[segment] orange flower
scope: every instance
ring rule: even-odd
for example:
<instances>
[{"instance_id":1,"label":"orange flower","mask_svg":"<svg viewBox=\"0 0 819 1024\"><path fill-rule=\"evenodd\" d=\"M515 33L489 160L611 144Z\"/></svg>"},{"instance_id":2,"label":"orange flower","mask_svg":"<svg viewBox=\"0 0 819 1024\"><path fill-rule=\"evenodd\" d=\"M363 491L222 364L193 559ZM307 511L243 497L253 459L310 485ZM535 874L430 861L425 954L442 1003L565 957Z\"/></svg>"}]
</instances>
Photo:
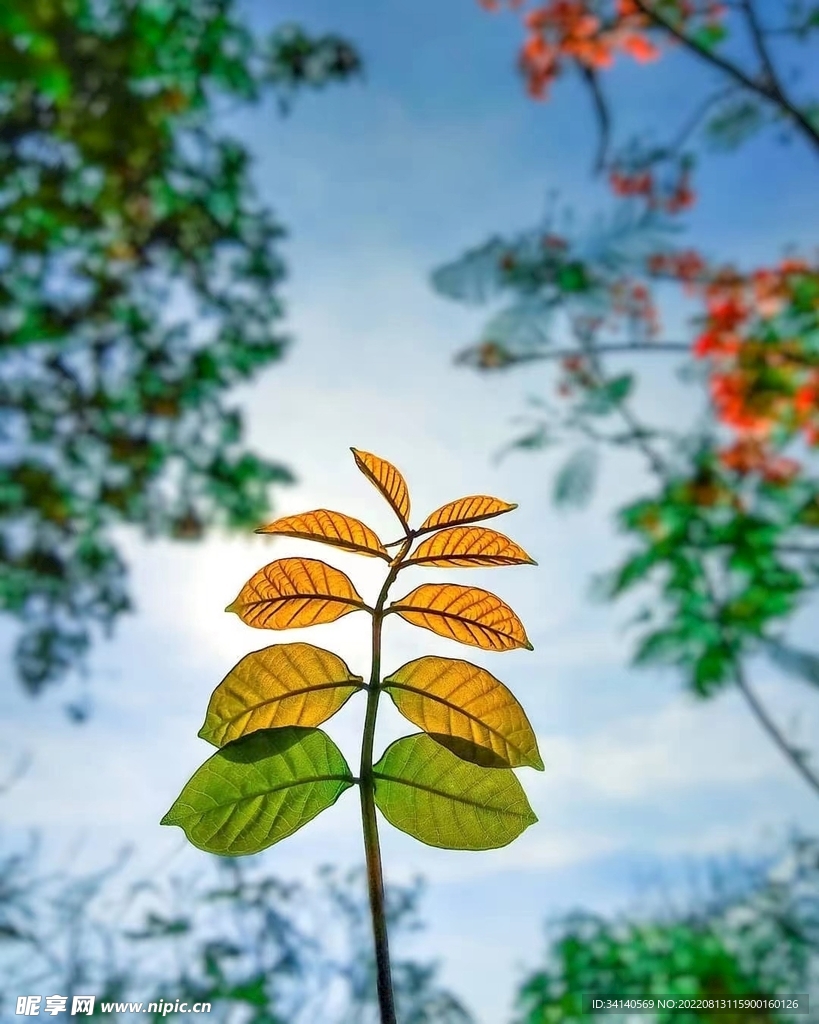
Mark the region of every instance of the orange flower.
<instances>
[{"instance_id":1,"label":"orange flower","mask_svg":"<svg viewBox=\"0 0 819 1024\"><path fill-rule=\"evenodd\" d=\"M753 408L750 401L749 382L744 372L735 370L730 372L714 374L710 382L711 395L719 417L725 424L739 431L755 437L764 437L770 433L774 423L768 401L761 402L762 408Z\"/></svg>"},{"instance_id":2,"label":"orange flower","mask_svg":"<svg viewBox=\"0 0 819 1024\"><path fill-rule=\"evenodd\" d=\"M653 179L651 173L647 171L633 174L627 174L614 170L610 172L609 179L612 189L618 196L652 195L654 188Z\"/></svg>"},{"instance_id":3,"label":"orange flower","mask_svg":"<svg viewBox=\"0 0 819 1024\"><path fill-rule=\"evenodd\" d=\"M741 339L735 334L709 330L700 335L696 340L691 350L696 358L717 357L727 357L737 355L741 346Z\"/></svg>"},{"instance_id":4,"label":"orange flower","mask_svg":"<svg viewBox=\"0 0 819 1024\"><path fill-rule=\"evenodd\" d=\"M630 31L619 39L619 45L622 50L640 63L646 63L658 59L661 54L660 49L644 36Z\"/></svg>"},{"instance_id":5,"label":"orange flower","mask_svg":"<svg viewBox=\"0 0 819 1024\"><path fill-rule=\"evenodd\" d=\"M757 473L770 483L779 484L790 483L799 473L802 467L796 460L781 456L776 456L766 448L761 441L754 439L741 439L729 448L721 452L719 457L722 464L727 468L741 475Z\"/></svg>"},{"instance_id":6,"label":"orange flower","mask_svg":"<svg viewBox=\"0 0 819 1024\"><path fill-rule=\"evenodd\" d=\"M695 290L694 286L705 273L707 266L704 259L694 250L685 250L680 252L662 253L651 254L646 261L646 266L649 274L656 275L666 275L682 282L686 292L691 293Z\"/></svg>"}]
</instances>

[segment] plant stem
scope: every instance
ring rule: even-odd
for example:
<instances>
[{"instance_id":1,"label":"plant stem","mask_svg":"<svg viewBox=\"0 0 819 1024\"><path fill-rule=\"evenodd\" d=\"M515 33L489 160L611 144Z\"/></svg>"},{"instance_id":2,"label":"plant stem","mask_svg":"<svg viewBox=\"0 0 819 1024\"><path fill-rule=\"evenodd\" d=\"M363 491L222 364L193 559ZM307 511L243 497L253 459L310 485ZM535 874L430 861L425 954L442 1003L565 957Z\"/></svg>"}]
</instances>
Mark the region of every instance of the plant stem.
<instances>
[{"instance_id":1,"label":"plant stem","mask_svg":"<svg viewBox=\"0 0 819 1024\"><path fill-rule=\"evenodd\" d=\"M381 637L384 606L390 586L394 582L400 563L413 541L411 535L405 538L385 580L372 614L372 660L362 744L359 777L359 784L368 887L375 949L377 992L380 1012L381 1024L397 1024L391 974L382 863L374 795L373 750L380 692L381 658Z\"/></svg>"}]
</instances>

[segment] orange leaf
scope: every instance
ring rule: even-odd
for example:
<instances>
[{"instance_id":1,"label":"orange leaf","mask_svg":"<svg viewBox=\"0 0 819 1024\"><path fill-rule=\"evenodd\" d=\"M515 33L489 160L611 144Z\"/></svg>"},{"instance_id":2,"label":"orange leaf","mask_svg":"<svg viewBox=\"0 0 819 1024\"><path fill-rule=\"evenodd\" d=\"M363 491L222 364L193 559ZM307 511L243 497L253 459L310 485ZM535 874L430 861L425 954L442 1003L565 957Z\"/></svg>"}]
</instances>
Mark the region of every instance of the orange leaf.
<instances>
[{"instance_id":1,"label":"orange leaf","mask_svg":"<svg viewBox=\"0 0 819 1024\"><path fill-rule=\"evenodd\" d=\"M297 538L315 540L347 550L366 555L383 558L390 562L390 556L375 533L362 522L344 514L324 509L319 509L314 511L283 517L254 532L262 534L278 534Z\"/></svg>"},{"instance_id":2,"label":"orange leaf","mask_svg":"<svg viewBox=\"0 0 819 1024\"><path fill-rule=\"evenodd\" d=\"M424 584L391 605L385 613L395 612L407 621L454 640L487 650L502 651L523 647L532 650L522 624L511 608L495 595L482 589L451 584Z\"/></svg>"},{"instance_id":3,"label":"orange leaf","mask_svg":"<svg viewBox=\"0 0 819 1024\"><path fill-rule=\"evenodd\" d=\"M429 515L416 533L421 534L441 527L459 525L481 521L507 512L516 509L517 505L513 503L508 503L494 497L483 495L471 495L446 504Z\"/></svg>"},{"instance_id":4,"label":"orange leaf","mask_svg":"<svg viewBox=\"0 0 819 1024\"><path fill-rule=\"evenodd\" d=\"M409 531L408 521L410 512L410 502L407 484L399 470L392 464L372 454L351 448L358 468L366 475L387 500L395 512L404 528Z\"/></svg>"},{"instance_id":5,"label":"orange leaf","mask_svg":"<svg viewBox=\"0 0 819 1024\"><path fill-rule=\"evenodd\" d=\"M285 629L331 622L358 609L369 610L347 576L342 572L318 560L299 558L285 558L269 564L257 572L244 586L235 600L224 610L236 613L246 623L256 628Z\"/></svg>"},{"instance_id":6,"label":"orange leaf","mask_svg":"<svg viewBox=\"0 0 819 1024\"><path fill-rule=\"evenodd\" d=\"M486 566L501 566L519 564L536 564L521 547L499 532L479 526L460 526L441 531L423 541L404 565L417 564L435 566L475 567Z\"/></svg>"}]
</instances>

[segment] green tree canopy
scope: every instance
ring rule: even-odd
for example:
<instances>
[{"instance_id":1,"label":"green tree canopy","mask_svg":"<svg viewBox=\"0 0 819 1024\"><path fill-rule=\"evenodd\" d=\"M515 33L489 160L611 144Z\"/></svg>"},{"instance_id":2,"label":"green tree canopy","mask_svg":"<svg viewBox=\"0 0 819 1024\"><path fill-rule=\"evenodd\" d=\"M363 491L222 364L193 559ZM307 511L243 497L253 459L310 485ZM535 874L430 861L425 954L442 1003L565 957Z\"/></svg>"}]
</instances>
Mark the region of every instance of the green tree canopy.
<instances>
[{"instance_id":1,"label":"green tree canopy","mask_svg":"<svg viewBox=\"0 0 819 1024\"><path fill-rule=\"evenodd\" d=\"M581 1010L580 994L629 997L668 996L709 1000L812 992L819 963L819 844L815 838L794 837L782 857L772 864L731 863L726 867L717 865L688 906L637 916L612 918L580 911L553 923L546 962L526 978L517 993L518 1024L562 1024L589 1019ZM803 1019L782 1010L689 1012L662 1010L640 1017L648 1024L661 1024L673 1020L688 1024L701 1020L734 1024L740 1020L762 1022Z\"/></svg>"},{"instance_id":2,"label":"green tree canopy","mask_svg":"<svg viewBox=\"0 0 819 1024\"><path fill-rule=\"evenodd\" d=\"M291 25L260 41L237 16L233 0L10 0L0 7L0 571L0 609L23 623L15 661L21 683L34 693L80 662L99 626L107 630L130 605L126 568L111 531L118 523L138 526L148 535L195 540L210 526L256 527L267 510L270 486L292 480L287 467L252 454L242 444L242 416L228 401L229 389L280 358L284 349L278 286L285 271L277 248L283 229L253 194L246 148L218 128L218 114L227 104L251 104L273 89L286 107L296 89L348 78L359 69L358 55L344 40L332 35L313 38Z\"/></svg>"}]
</instances>

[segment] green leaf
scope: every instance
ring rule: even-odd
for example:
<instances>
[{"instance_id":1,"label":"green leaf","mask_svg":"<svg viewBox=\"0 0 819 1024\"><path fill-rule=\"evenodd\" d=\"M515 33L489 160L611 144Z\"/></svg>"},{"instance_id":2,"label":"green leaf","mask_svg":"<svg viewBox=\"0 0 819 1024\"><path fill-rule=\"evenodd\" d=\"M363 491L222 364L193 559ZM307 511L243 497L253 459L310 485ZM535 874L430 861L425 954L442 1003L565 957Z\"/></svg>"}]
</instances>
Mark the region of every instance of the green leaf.
<instances>
[{"instance_id":1,"label":"green leaf","mask_svg":"<svg viewBox=\"0 0 819 1024\"><path fill-rule=\"evenodd\" d=\"M590 390L580 405L578 410L586 414L601 416L609 414L629 396L633 388L634 378L632 374L624 374L607 381L599 387Z\"/></svg>"},{"instance_id":2,"label":"green leaf","mask_svg":"<svg viewBox=\"0 0 819 1024\"><path fill-rule=\"evenodd\" d=\"M513 771L505 768L482 768L463 760L428 736L421 733L400 739L392 744L374 767L376 804L390 824L431 846L448 849L481 850L506 846L537 820Z\"/></svg>"},{"instance_id":3,"label":"green leaf","mask_svg":"<svg viewBox=\"0 0 819 1024\"><path fill-rule=\"evenodd\" d=\"M692 35L692 40L696 46L703 50L710 51L727 37L727 31L725 26L719 23L712 23L701 26Z\"/></svg>"},{"instance_id":4,"label":"green leaf","mask_svg":"<svg viewBox=\"0 0 819 1024\"><path fill-rule=\"evenodd\" d=\"M753 99L743 97L737 100L722 105L719 111L705 124L705 134L708 140L714 147L729 150L736 148L764 127L765 119L763 108Z\"/></svg>"},{"instance_id":5,"label":"green leaf","mask_svg":"<svg viewBox=\"0 0 819 1024\"><path fill-rule=\"evenodd\" d=\"M580 508L587 504L593 492L598 466L598 455L595 448L581 448L571 456L559 471L554 481L552 498L555 505L562 508Z\"/></svg>"},{"instance_id":6,"label":"green leaf","mask_svg":"<svg viewBox=\"0 0 819 1024\"><path fill-rule=\"evenodd\" d=\"M353 784L353 777L343 756L333 741L320 730L292 726L273 730L261 730L230 743L218 751L195 772L160 824L180 826L192 844L205 851L224 856L233 856L257 853L292 834L337 800L341 793Z\"/></svg>"},{"instance_id":7,"label":"green leaf","mask_svg":"<svg viewBox=\"0 0 819 1024\"><path fill-rule=\"evenodd\" d=\"M684 641L678 632L671 630L659 630L649 634L642 639L633 658L634 665L642 665L659 662L677 662L683 657L686 649Z\"/></svg>"},{"instance_id":8,"label":"green leaf","mask_svg":"<svg viewBox=\"0 0 819 1024\"><path fill-rule=\"evenodd\" d=\"M556 276L558 286L563 292L574 293L585 291L589 288L589 280L585 267L582 263L574 261L566 264L559 269Z\"/></svg>"},{"instance_id":9,"label":"green leaf","mask_svg":"<svg viewBox=\"0 0 819 1024\"><path fill-rule=\"evenodd\" d=\"M766 651L773 662L785 672L819 687L819 655L814 654L776 641L771 641L766 644Z\"/></svg>"},{"instance_id":10,"label":"green leaf","mask_svg":"<svg viewBox=\"0 0 819 1024\"><path fill-rule=\"evenodd\" d=\"M729 680L734 658L734 653L730 647L724 643L718 643L704 649L693 665L693 681L695 691L702 696L710 696L718 686Z\"/></svg>"}]
</instances>

